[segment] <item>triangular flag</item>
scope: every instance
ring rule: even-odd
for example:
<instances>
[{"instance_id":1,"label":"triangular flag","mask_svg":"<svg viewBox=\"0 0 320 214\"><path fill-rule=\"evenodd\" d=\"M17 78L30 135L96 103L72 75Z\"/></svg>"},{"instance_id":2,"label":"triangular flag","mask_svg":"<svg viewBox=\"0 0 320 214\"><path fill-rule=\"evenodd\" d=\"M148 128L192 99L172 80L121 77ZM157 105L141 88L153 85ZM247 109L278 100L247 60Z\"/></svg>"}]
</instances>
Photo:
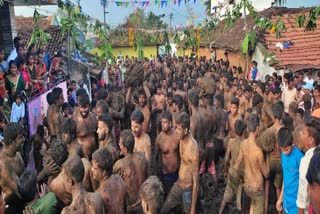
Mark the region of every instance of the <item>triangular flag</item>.
<instances>
[{"instance_id":1,"label":"triangular flag","mask_svg":"<svg viewBox=\"0 0 320 214\"><path fill-rule=\"evenodd\" d=\"M147 2L142 2L142 7L144 7L146 3Z\"/></svg>"},{"instance_id":2,"label":"triangular flag","mask_svg":"<svg viewBox=\"0 0 320 214\"><path fill-rule=\"evenodd\" d=\"M126 9L129 5L129 2L127 2L125 3Z\"/></svg>"},{"instance_id":3,"label":"triangular flag","mask_svg":"<svg viewBox=\"0 0 320 214\"><path fill-rule=\"evenodd\" d=\"M161 3L161 8L163 8L163 6L165 2L166 1L162 0Z\"/></svg>"},{"instance_id":4,"label":"triangular flag","mask_svg":"<svg viewBox=\"0 0 320 214\"><path fill-rule=\"evenodd\" d=\"M159 0L155 0L155 5L157 5L158 1Z\"/></svg>"},{"instance_id":5,"label":"triangular flag","mask_svg":"<svg viewBox=\"0 0 320 214\"><path fill-rule=\"evenodd\" d=\"M178 0L178 5L180 8L181 2L182 0Z\"/></svg>"},{"instance_id":6,"label":"triangular flag","mask_svg":"<svg viewBox=\"0 0 320 214\"><path fill-rule=\"evenodd\" d=\"M147 1L146 3L146 7L148 7L150 2L151 1Z\"/></svg>"},{"instance_id":7,"label":"triangular flag","mask_svg":"<svg viewBox=\"0 0 320 214\"><path fill-rule=\"evenodd\" d=\"M194 0L194 5L196 2L196 0Z\"/></svg>"},{"instance_id":8,"label":"triangular flag","mask_svg":"<svg viewBox=\"0 0 320 214\"><path fill-rule=\"evenodd\" d=\"M115 2L118 8L120 6L120 2Z\"/></svg>"},{"instance_id":9,"label":"triangular flag","mask_svg":"<svg viewBox=\"0 0 320 214\"><path fill-rule=\"evenodd\" d=\"M135 2L131 2L133 8L134 6L135 8Z\"/></svg>"}]
</instances>

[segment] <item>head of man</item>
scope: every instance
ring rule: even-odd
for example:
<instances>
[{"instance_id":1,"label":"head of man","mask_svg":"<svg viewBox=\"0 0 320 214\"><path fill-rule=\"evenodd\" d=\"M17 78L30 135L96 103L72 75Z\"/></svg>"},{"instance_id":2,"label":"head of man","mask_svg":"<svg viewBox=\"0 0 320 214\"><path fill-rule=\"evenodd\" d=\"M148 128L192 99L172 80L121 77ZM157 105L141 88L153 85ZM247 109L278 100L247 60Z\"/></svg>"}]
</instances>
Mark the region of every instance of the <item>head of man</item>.
<instances>
[{"instance_id":1,"label":"head of man","mask_svg":"<svg viewBox=\"0 0 320 214\"><path fill-rule=\"evenodd\" d=\"M238 114L238 111L240 102L239 98L235 97L231 99L231 108L230 106L231 115L234 116Z\"/></svg>"},{"instance_id":2,"label":"head of man","mask_svg":"<svg viewBox=\"0 0 320 214\"><path fill-rule=\"evenodd\" d=\"M275 102L281 100L281 88L280 87L276 87L272 89L272 102Z\"/></svg>"},{"instance_id":3,"label":"head of man","mask_svg":"<svg viewBox=\"0 0 320 214\"><path fill-rule=\"evenodd\" d=\"M281 120L283 116L284 112L284 103L282 101L278 101L273 104L271 109L273 114L275 120L276 119Z\"/></svg>"},{"instance_id":4,"label":"head of man","mask_svg":"<svg viewBox=\"0 0 320 214\"><path fill-rule=\"evenodd\" d=\"M174 112L178 112L181 111L181 110L183 106L183 99L181 95L174 95L173 98L173 110Z\"/></svg>"},{"instance_id":5,"label":"head of man","mask_svg":"<svg viewBox=\"0 0 320 214\"><path fill-rule=\"evenodd\" d=\"M109 111L108 103L104 100L98 100L95 107L95 112L97 119L101 116L108 113Z\"/></svg>"},{"instance_id":6,"label":"head of man","mask_svg":"<svg viewBox=\"0 0 320 214\"><path fill-rule=\"evenodd\" d=\"M156 93L158 94L156 95L162 95L162 87L159 83L156 88L157 89Z\"/></svg>"},{"instance_id":7,"label":"head of man","mask_svg":"<svg viewBox=\"0 0 320 214\"><path fill-rule=\"evenodd\" d=\"M97 133L99 141L101 141L105 140L107 136L111 134L112 126L113 128L113 121L111 116L107 114L102 114L104 115L99 116L98 120L98 124Z\"/></svg>"},{"instance_id":8,"label":"head of man","mask_svg":"<svg viewBox=\"0 0 320 214\"><path fill-rule=\"evenodd\" d=\"M172 93L168 93L167 96L167 101L169 106L171 107L173 104L173 94Z\"/></svg>"},{"instance_id":9,"label":"head of man","mask_svg":"<svg viewBox=\"0 0 320 214\"><path fill-rule=\"evenodd\" d=\"M263 102L263 98L260 94L256 93L253 97L252 100L252 107L262 107Z\"/></svg>"},{"instance_id":10,"label":"head of man","mask_svg":"<svg viewBox=\"0 0 320 214\"><path fill-rule=\"evenodd\" d=\"M288 89L290 90L294 88L294 78L293 77L289 77L288 80Z\"/></svg>"},{"instance_id":11,"label":"head of man","mask_svg":"<svg viewBox=\"0 0 320 214\"><path fill-rule=\"evenodd\" d=\"M108 150L104 148L100 148L93 153L92 158L92 164L91 171L94 179L98 181L102 181L105 177L107 177L111 176L113 167L113 160L112 155Z\"/></svg>"},{"instance_id":12,"label":"head of man","mask_svg":"<svg viewBox=\"0 0 320 214\"><path fill-rule=\"evenodd\" d=\"M64 120L63 121L61 125L62 139L66 144L69 144L75 140L76 140L77 136L76 137L77 126L76 122L73 119L69 118Z\"/></svg>"},{"instance_id":13,"label":"head of man","mask_svg":"<svg viewBox=\"0 0 320 214\"><path fill-rule=\"evenodd\" d=\"M139 137L142 133L143 132L142 125L144 121L144 117L143 113L139 110L135 110L131 115L131 129L133 133L134 137Z\"/></svg>"},{"instance_id":14,"label":"head of man","mask_svg":"<svg viewBox=\"0 0 320 214\"><path fill-rule=\"evenodd\" d=\"M311 204L313 205L313 209L315 214L319 214L320 212L320 153L319 149L316 149L312 158L311 159L306 176L308 183L307 191L310 198Z\"/></svg>"},{"instance_id":15,"label":"head of man","mask_svg":"<svg viewBox=\"0 0 320 214\"><path fill-rule=\"evenodd\" d=\"M249 85L247 85L244 89L244 95L247 100L250 100L252 96L253 90L253 88Z\"/></svg>"},{"instance_id":16,"label":"head of man","mask_svg":"<svg viewBox=\"0 0 320 214\"><path fill-rule=\"evenodd\" d=\"M248 118L248 123L247 128L249 133L252 133L256 136L259 130L259 125L260 121L258 116L255 114L250 114Z\"/></svg>"},{"instance_id":17,"label":"head of man","mask_svg":"<svg viewBox=\"0 0 320 214\"><path fill-rule=\"evenodd\" d=\"M179 140L181 140L189 134L190 124L190 117L186 112L182 112L178 114L176 118L176 126L175 128L176 134Z\"/></svg>"},{"instance_id":18,"label":"head of man","mask_svg":"<svg viewBox=\"0 0 320 214\"><path fill-rule=\"evenodd\" d=\"M140 189L140 196L143 210L145 214L154 214L159 213L162 206L164 202L165 196L162 184L159 179L155 176L151 176L146 180L145 180Z\"/></svg>"},{"instance_id":19,"label":"head of man","mask_svg":"<svg viewBox=\"0 0 320 214\"><path fill-rule=\"evenodd\" d=\"M213 104L213 99L214 101L213 96L213 94L207 94L203 96L202 95L202 99L204 106L212 106Z\"/></svg>"},{"instance_id":20,"label":"head of man","mask_svg":"<svg viewBox=\"0 0 320 214\"><path fill-rule=\"evenodd\" d=\"M3 142L4 142L5 147L13 153L17 152L21 147L25 140L24 134L24 130L22 126L18 123L9 123L6 127L5 125L3 132L4 138Z\"/></svg>"},{"instance_id":21,"label":"head of man","mask_svg":"<svg viewBox=\"0 0 320 214\"><path fill-rule=\"evenodd\" d=\"M145 107L146 103L147 103L146 100L146 95L143 89L140 89L138 93L138 103L140 107Z\"/></svg>"},{"instance_id":22,"label":"head of man","mask_svg":"<svg viewBox=\"0 0 320 214\"><path fill-rule=\"evenodd\" d=\"M283 153L284 154L288 156L291 152L293 148L292 146L293 142L293 135L291 131L287 128L285 127L283 127L279 129L277 135L277 139L278 145Z\"/></svg>"},{"instance_id":23,"label":"head of man","mask_svg":"<svg viewBox=\"0 0 320 214\"><path fill-rule=\"evenodd\" d=\"M78 100L79 106L80 115L81 115L83 119L84 117L84 119L88 117L90 112L90 102L89 95L87 94L82 94L84 95L80 95Z\"/></svg>"},{"instance_id":24,"label":"head of man","mask_svg":"<svg viewBox=\"0 0 320 214\"><path fill-rule=\"evenodd\" d=\"M52 142L48 151L48 154L52 159L58 166L62 166L62 165L67 159L69 154L68 152L67 145L62 141L58 139L56 139L56 140Z\"/></svg>"},{"instance_id":25,"label":"head of man","mask_svg":"<svg viewBox=\"0 0 320 214\"><path fill-rule=\"evenodd\" d=\"M176 91L177 87L177 83L175 81L174 83L173 81L172 86L173 91Z\"/></svg>"},{"instance_id":26,"label":"head of man","mask_svg":"<svg viewBox=\"0 0 320 214\"><path fill-rule=\"evenodd\" d=\"M172 114L168 111L164 111L161 116L161 127L162 131L166 133L170 131L172 127Z\"/></svg>"},{"instance_id":27,"label":"head of man","mask_svg":"<svg viewBox=\"0 0 320 214\"><path fill-rule=\"evenodd\" d=\"M129 154L133 153L134 146L135 142L134 136L130 130L123 130L120 135L119 145L120 151L123 156L125 156Z\"/></svg>"},{"instance_id":28,"label":"head of man","mask_svg":"<svg viewBox=\"0 0 320 214\"><path fill-rule=\"evenodd\" d=\"M63 90L61 88L57 87L53 89L52 92L52 98L53 104L60 106L62 106L64 102Z\"/></svg>"},{"instance_id":29,"label":"head of man","mask_svg":"<svg viewBox=\"0 0 320 214\"><path fill-rule=\"evenodd\" d=\"M20 195L23 201L27 203L28 202L32 201L35 197L37 192L36 188L37 184L37 176L34 172L27 170L25 170L20 176L17 182L17 188Z\"/></svg>"},{"instance_id":30,"label":"head of man","mask_svg":"<svg viewBox=\"0 0 320 214\"><path fill-rule=\"evenodd\" d=\"M195 90L191 90L188 94L188 100L189 106L198 107L199 105L199 95Z\"/></svg>"},{"instance_id":31,"label":"head of man","mask_svg":"<svg viewBox=\"0 0 320 214\"><path fill-rule=\"evenodd\" d=\"M218 94L215 96L214 103L217 109L218 108L223 108L224 106L224 96L222 94Z\"/></svg>"},{"instance_id":32,"label":"head of man","mask_svg":"<svg viewBox=\"0 0 320 214\"><path fill-rule=\"evenodd\" d=\"M65 189L68 193L72 193L73 188L77 185L82 183L84 176L84 172L85 172L83 163L80 157L78 156L71 156L73 157L69 157L65 163L63 165L63 176L65 181L64 183Z\"/></svg>"},{"instance_id":33,"label":"head of man","mask_svg":"<svg viewBox=\"0 0 320 214\"><path fill-rule=\"evenodd\" d=\"M319 119L315 117L307 117L306 119L305 117L305 121L301 134L301 146L303 151L306 152L311 148L318 146L320 142L320 134L319 136L320 130L320 119Z\"/></svg>"}]
</instances>

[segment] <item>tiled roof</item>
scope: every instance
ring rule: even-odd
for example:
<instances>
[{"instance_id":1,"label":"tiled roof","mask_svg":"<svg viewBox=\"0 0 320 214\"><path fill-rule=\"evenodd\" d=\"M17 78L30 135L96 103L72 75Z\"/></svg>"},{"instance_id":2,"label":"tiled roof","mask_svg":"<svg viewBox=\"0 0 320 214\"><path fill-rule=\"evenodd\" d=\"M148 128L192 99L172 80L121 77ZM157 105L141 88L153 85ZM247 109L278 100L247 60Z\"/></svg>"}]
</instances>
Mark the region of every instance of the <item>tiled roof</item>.
<instances>
[{"instance_id":1,"label":"tiled roof","mask_svg":"<svg viewBox=\"0 0 320 214\"><path fill-rule=\"evenodd\" d=\"M15 18L16 24L16 28L18 32L21 31L32 31L35 25L33 19L33 17L26 17L18 16L16 17ZM51 24L52 22L53 17L51 16L47 16L49 17L42 18L40 22L41 28L45 30L47 30Z\"/></svg>"},{"instance_id":2,"label":"tiled roof","mask_svg":"<svg viewBox=\"0 0 320 214\"><path fill-rule=\"evenodd\" d=\"M306 32L304 28L300 28L296 26L296 19L299 15L304 14L308 17L308 13L310 9L301 9L292 13L287 13L283 14L283 20L287 30L281 34L281 38L276 38L276 34L264 33L264 43L266 47L269 52L274 52L275 56L279 63L275 66L279 68L288 67L294 70L298 70L302 68L313 68L320 67L320 19L317 20L317 27L314 31ZM278 43L290 42L289 41L293 43L293 46L287 49L281 50L275 46ZM277 19L277 17L273 16L272 19Z\"/></svg>"},{"instance_id":3,"label":"tiled roof","mask_svg":"<svg viewBox=\"0 0 320 214\"><path fill-rule=\"evenodd\" d=\"M41 25L44 30L50 34L51 38L48 42L47 47L49 52L51 56L53 56L55 52L59 51L64 44L67 38L66 34L62 35L60 27L58 26L51 25L51 19L45 18L44 17L41 21ZM17 28L18 36L21 37L22 41L24 44L28 44L32 34L32 31L34 24L32 17L16 17L16 24ZM26 25L33 26L31 27L23 27Z\"/></svg>"}]
</instances>

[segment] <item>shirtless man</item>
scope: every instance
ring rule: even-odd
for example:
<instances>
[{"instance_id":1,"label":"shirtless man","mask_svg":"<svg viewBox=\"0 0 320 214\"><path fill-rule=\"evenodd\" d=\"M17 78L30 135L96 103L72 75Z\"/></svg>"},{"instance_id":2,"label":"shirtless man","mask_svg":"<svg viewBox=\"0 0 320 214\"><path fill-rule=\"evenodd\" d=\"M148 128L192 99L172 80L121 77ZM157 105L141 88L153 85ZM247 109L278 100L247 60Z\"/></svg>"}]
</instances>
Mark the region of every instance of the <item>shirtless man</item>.
<instances>
[{"instance_id":1,"label":"shirtless man","mask_svg":"<svg viewBox=\"0 0 320 214\"><path fill-rule=\"evenodd\" d=\"M241 116L238 111L239 110L239 106L240 100L237 98L235 97L231 99L230 110L230 114L228 120L228 137L231 139L236 137L235 132L235 124L236 120L241 119Z\"/></svg>"},{"instance_id":2,"label":"shirtless man","mask_svg":"<svg viewBox=\"0 0 320 214\"><path fill-rule=\"evenodd\" d=\"M84 166L82 162L80 157L76 156L70 158L64 163L62 172L66 178L64 184L66 191L72 195L72 201L70 206L64 208L61 213L63 214L74 213L87 213L98 214L105 213L103 200L99 193L90 193L85 190L82 183L84 176Z\"/></svg>"},{"instance_id":3,"label":"shirtless man","mask_svg":"<svg viewBox=\"0 0 320 214\"><path fill-rule=\"evenodd\" d=\"M134 104L136 110L140 110L143 113L144 119L142 128L145 133L148 133L149 129L150 118L151 114L150 109L150 101L151 95L149 90L145 82L143 84L143 90L139 90L138 100L138 104L135 103L130 101L131 97L132 90L131 87L129 87L126 95L126 103L129 104L130 102Z\"/></svg>"},{"instance_id":4,"label":"shirtless man","mask_svg":"<svg viewBox=\"0 0 320 214\"><path fill-rule=\"evenodd\" d=\"M98 118L104 114L108 114L109 112L109 108L108 103L104 100L98 100L94 109L94 113L96 114L96 118L98 121Z\"/></svg>"},{"instance_id":5,"label":"shirtless man","mask_svg":"<svg viewBox=\"0 0 320 214\"><path fill-rule=\"evenodd\" d=\"M187 95L187 94L183 89L184 83L181 81L178 82L178 87L176 91L175 90L174 95L179 95L183 98L184 102L185 102Z\"/></svg>"},{"instance_id":6,"label":"shirtless man","mask_svg":"<svg viewBox=\"0 0 320 214\"><path fill-rule=\"evenodd\" d=\"M84 156L90 160L92 154L96 148L96 137L95 137L97 126L97 122L96 117L94 113L90 112L90 104L89 95L85 94L80 96L78 101L79 105L79 111L75 111L73 115L73 118L77 125L77 139L79 144L82 145Z\"/></svg>"},{"instance_id":7,"label":"shirtless man","mask_svg":"<svg viewBox=\"0 0 320 214\"><path fill-rule=\"evenodd\" d=\"M176 134L179 140L180 140L179 151L181 159L181 163L179 171L179 177L177 182L173 186L160 212L161 214L165 214L170 213L171 210L178 205L182 205L183 210L185 213L196 214L196 204L198 193L198 187L199 183L198 179L199 171L199 148L198 144L192 136L190 132L190 118L188 114L183 112L177 116L176 121Z\"/></svg>"},{"instance_id":8,"label":"shirtless man","mask_svg":"<svg viewBox=\"0 0 320 214\"><path fill-rule=\"evenodd\" d=\"M173 118L173 127L175 127L175 119L177 115L183 111L182 108L183 110L184 101L182 96L178 95L174 95L173 98L173 105L172 103L173 109L173 114L172 112Z\"/></svg>"},{"instance_id":9,"label":"shirtless man","mask_svg":"<svg viewBox=\"0 0 320 214\"><path fill-rule=\"evenodd\" d=\"M167 102L166 103L167 109L165 109L171 113L172 113L174 112L173 108L174 110L173 103L173 94L172 93L168 93L167 96Z\"/></svg>"},{"instance_id":10,"label":"shirtless man","mask_svg":"<svg viewBox=\"0 0 320 214\"><path fill-rule=\"evenodd\" d=\"M226 134L226 130L228 117L227 112L223 109L224 103L224 99L223 95L219 94L215 96L215 101L214 99L216 110L216 117L217 125L216 130L214 135L216 139L222 140L225 138Z\"/></svg>"},{"instance_id":11,"label":"shirtless man","mask_svg":"<svg viewBox=\"0 0 320 214\"><path fill-rule=\"evenodd\" d=\"M112 154L108 150L104 148L100 148L93 153L92 160L92 166L91 170L92 172L93 178L99 182L99 189L96 190L101 196L103 200L106 213L119 214L124 214L126 211L126 205L125 201L126 195L126 187L124 182L119 175L112 174L113 160Z\"/></svg>"},{"instance_id":12,"label":"shirtless man","mask_svg":"<svg viewBox=\"0 0 320 214\"><path fill-rule=\"evenodd\" d=\"M230 110L231 100L233 97L234 96L232 90L231 91L232 86L230 82L227 82L225 86L224 87L224 108L228 113Z\"/></svg>"},{"instance_id":13,"label":"shirtless man","mask_svg":"<svg viewBox=\"0 0 320 214\"><path fill-rule=\"evenodd\" d=\"M203 121L207 121L207 119L203 113L203 112L199 110L199 96L197 92L193 90L188 94L188 103L190 110L191 115L190 120L190 131L192 135L195 139L196 141L199 145L199 155L200 159L201 159L204 153L204 147L207 130L207 127L204 125L207 124Z\"/></svg>"},{"instance_id":14,"label":"shirtless man","mask_svg":"<svg viewBox=\"0 0 320 214\"><path fill-rule=\"evenodd\" d=\"M62 115L61 108L64 102L63 92L61 88L57 87L52 90L52 94L53 104L48 107L47 113L47 117L49 133L51 140L54 140L56 138L61 138L59 131L59 125L61 122Z\"/></svg>"},{"instance_id":15,"label":"shirtless man","mask_svg":"<svg viewBox=\"0 0 320 214\"><path fill-rule=\"evenodd\" d=\"M113 162L115 162L117 159L118 161L118 150L114 141L114 139L112 136L111 132L113 125L113 121L110 115L106 114L102 115L98 118L97 132L99 143L99 148L105 148L111 153L113 158Z\"/></svg>"},{"instance_id":16,"label":"shirtless man","mask_svg":"<svg viewBox=\"0 0 320 214\"><path fill-rule=\"evenodd\" d=\"M24 133L23 127L18 123L9 123L4 129L4 138L3 142L4 146L0 152L1 167L0 168L0 186L2 190L5 195L5 201L10 203L9 199L10 200L14 195L20 197L17 187L17 182L19 177L23 172L25 167L24 162L21 155L19 151L21 147L25 140L23 133Z\"/></svg>"},{"instance_id":17,"label":"shirtless man","mask_svg":"<svg viewBox=\"0 0 320 214\"><path fill-rule=\"evenodd\" d=\"M77 126L74 120L70 119L64 120L61 125L62 137L63 142L67 144L68 151L69 155L69 157L77 156L81 157L82 162L83 162L85 169L85 173L83 181L84 186L87 191L91 191L96 188L94 183L92 177L90 170L91 169L91 165L88 159L87 158L83 158L84 154L83 153L82 146L78 143L76 134Z\"/></svg>"},{"instance_id":18,"label":"shirtless man","mask_svg":"<svg viewBox=\"0 0 320 214\"><path fill-rule=\"evenodd\" d=\"M125 130L121 132L120 137L119 145L121 154L125 157L116 162L113 167L113 173L120 175L125 182L128 195L127 202L127 213L142 213L141 201L139 195L139 191L142 184L147 177L147 161L144 155L140 153L132 153L135 145L135 138L130 130Z\"/></svg>"},{"instance_id":19,"label":"shirtless man","mask_svg":"<svg viewBox=\"0 0 320 214\"><path fill-rule=\"evenodd\" d=\"M149 136L144 132L142 127L143 127L144 116L142 112L140 110L136 110L132 113L131 118L131 129L135 139L134 150L134 152L142 152L145 156L148 162L148 170L150 170L151 164L151 141Z\"/></svg>"},{"instance_id":20,"label":"shirtless man","mask_svg":"<svg viewBox=\"0 0 320 214\"><path fill-rule=\"evenodd\" d=\"M277 199L279 198L282 186L283 176L282 166L281 161L281 150L279 147L277 141L273 150L270 155L270 167L269 171L270 175L269 180L271 184L275 187L276 191ZM272 106L273 120L273 124L270 128L275 136L277 136L278 130L282 127L281 120L284 114L284 105L282 101L276 101Z\"/></svg>"},{"instance_id":21,"label":"shirtless man","mask_svg":"<svg viewBox=\"0 0 320 214\"><path fill-rule=\"evenodd\" d=\"M155 148L155 154L156 164L155 166L156 172L159 176L164 186L165 193L166 195L170 192L171 188L178 178L178 171L180 162L179 157L178 151L179 145L179 141L172 126L172 114L167 111L163 111L161 118L161 128L162 130L156 139ZM159 169L160 172L156 171Z\"/></svg>"},{"instance_id":22,"label":"shirtless man","mask_svg":"<svg viewBox=\"0 0 320 214\"><path fill-rule=\"evenodd\" d=\"M235 123L235 134L236 134L235 138L230 139L228 145L226 154L225 159L225 164L224 164L226 168L225 172L227 179L227 184L224 195L223 200L218 214L222 214L224 209L226 205L226 203L230 203L233 202L234 197L237 197L238 189L240 182L239 177L236 172L235 174L234 167L235 163L238 157L240 146L243 140L243 134L246 128L244 121L240 119L238 119Z\"/></svg>"},{"instance_id":23,"label":"shirtless man","mask_svg":"<svg viewBox=\"0 0 320 214\"><path fill-rule=\"evenodd\" d=\"M244 95L245 99L244 106L244 114L246 114L248 110L248 109L252 107L252 103L253 89L250 85L247 85L244 89Z\"/></svg>"},{"instance_id":24,"label":"shirtless man","mask_svg":"<svg viewBox=\"0 0 320 214\"><path fill-rule=\"evenodd\" d=\"M152 111L156 112L160 112L165 109L166 99L166 98L163 93L162 90L161 85L158 85L157 88L157 93L153 96L151 100L152 100Z\"/></svg>"},{"instance_id":25,"label":"shirtless man","mask_svg":"<svg viewBox=\"0 0 320 214\"><path fill-rule=\"evenodd\" d=\"M234 166L234 171L239 172L240 165L243 160L244 164L244 190L248 197L251 199L250 214L261 214L265 213L265 204L264 183L264 179L267 179L269 175L269 155L265 160L263 152L256 144L256 137L259 131L259 120L258 116L254 114L250 114L248 120L248 127L249 137L241 144L239 153L238 158Z\"/></svg>"}]
</instances>

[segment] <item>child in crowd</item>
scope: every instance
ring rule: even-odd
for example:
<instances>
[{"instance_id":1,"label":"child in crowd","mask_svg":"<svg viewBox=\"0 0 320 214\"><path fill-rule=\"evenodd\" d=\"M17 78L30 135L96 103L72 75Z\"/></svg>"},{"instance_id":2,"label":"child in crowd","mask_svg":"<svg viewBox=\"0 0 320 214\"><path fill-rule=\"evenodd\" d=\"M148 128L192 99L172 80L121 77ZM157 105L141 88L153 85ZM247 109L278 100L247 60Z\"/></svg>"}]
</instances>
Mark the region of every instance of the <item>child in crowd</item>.
<instances>
[{"instance_id":1,"label":"child in crowd","mask_svg":"<svg viewBox=\"0 0 320 214\"><path fill-rule=\"evenodd\" d=\"M299 172L300 162L303 156L304 156L302 152L296 147L292 145L293 140L293 136L291 131L287 127L283 127L278 130L277 141L279 146L281 150L281 156L283 175L283 183L281 193L279 198L277 202L277 209L280 213L282 210L284 214L298 213L298 208L296 204L297 195L298 191L299 179Z\"/></svg>"},{"instance_id":2,"label":"child in crowd","mask_svg":"<svg viewBox=\"0 0 320 214\"><path fill-rule=\"evenodd\" d=\"M12 107L10 119L10 122L13 122L18 123L18 122L22 125L23 125L25 113L25 110L24 97L21 91L17 91L15 94L14 99L14 103L13 101Z\"/></svg>"}]
</instances>

